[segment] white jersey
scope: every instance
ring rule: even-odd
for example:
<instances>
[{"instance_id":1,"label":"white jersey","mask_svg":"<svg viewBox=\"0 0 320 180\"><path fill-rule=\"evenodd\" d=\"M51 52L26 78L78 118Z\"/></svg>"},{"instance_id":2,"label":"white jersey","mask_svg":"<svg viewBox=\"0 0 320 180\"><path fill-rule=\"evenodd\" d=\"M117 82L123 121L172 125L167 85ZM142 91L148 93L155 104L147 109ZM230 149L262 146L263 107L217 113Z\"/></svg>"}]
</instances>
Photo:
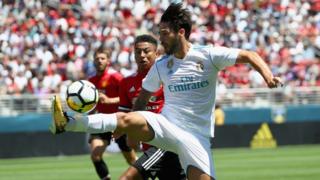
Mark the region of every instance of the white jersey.
<instances>
[{"instance_id":1,"label":"white jersey","mask_svg":"<svg viewBox=\"0 0 320 180\"><path fill-rule=\"evenodd\" d=\"M143 81L142 87L147 91L154 92L163 84L165 103L161 114L174 124L190 132L199 133L207 137L212 136L213 138L214 130L214 118L211 113L215 103L215 94L218 71L227 66L234 64L240 50L224 47L200 46L192 45L184 59L177 59L172 55L163 57L154 64Z\"/></svg>"}]
</instances>

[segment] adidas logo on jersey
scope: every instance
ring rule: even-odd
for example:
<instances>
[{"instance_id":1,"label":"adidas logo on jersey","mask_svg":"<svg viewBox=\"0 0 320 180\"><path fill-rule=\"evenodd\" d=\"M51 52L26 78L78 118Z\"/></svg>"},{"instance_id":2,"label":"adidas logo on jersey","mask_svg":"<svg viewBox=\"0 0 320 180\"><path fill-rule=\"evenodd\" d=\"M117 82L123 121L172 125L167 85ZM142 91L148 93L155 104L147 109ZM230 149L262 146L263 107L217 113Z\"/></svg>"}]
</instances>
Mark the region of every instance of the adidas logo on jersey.
<instances>
[{"instance_id":1,"label":"adidas logo on jersey","mask_svg":"<svg viewBox=\"0 0 320 180\"><path fill-rule=\"evenodd\" d=\"M250 143L250 147L253 148L273 148L277 147L277 143L275 139L273 137L269 127L267 123L263 123L256 133L253 137Z\"/></svg>"},{"instance_id":2,"label":"adidas logo on jersey","mask_svg":"<svg viewBox=\"0 0 320 180\"><path fill-rule=\"evenodd\" d=\"M157 174L156 173L155 171L152 171L150 172L153 177Z\"/></svg>"},{"instance_id":3,"label":"adidas logo on jersey","mask_svg":"<svg viewBox=\"0 0 320 180\"><path fill-rule=\"evenodd\" d=\"M134 92L135 90L134 86L132 86L129 91L130 92Z\"/></svg>"}]
</instances>

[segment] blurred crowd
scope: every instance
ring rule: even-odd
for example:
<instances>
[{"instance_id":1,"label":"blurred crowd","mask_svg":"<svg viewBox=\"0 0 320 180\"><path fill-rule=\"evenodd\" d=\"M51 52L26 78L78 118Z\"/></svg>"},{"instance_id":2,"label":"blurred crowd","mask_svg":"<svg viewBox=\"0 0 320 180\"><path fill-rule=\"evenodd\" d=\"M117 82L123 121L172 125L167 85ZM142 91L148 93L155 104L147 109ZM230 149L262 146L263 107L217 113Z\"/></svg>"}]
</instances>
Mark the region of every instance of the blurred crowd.
<instances>
[{"instance_id":1,"label":"blurred crowd","mask_svg":"<svg viewBox=\"0 0 320 180\"><path fill-rule=\"evenodd\" d=\"M101 46L112 48L112 66L126 76L136 71L132 46L135 36L144 33L154 33L157 37L157 27L161 14L171 1L166 0L51 0L1 0L0 8L0 94L21 94L26 93L38 95L59 92L69 81L84 79L94 74L93 59L93 51ZM283 77L288 87L305 86L320 86L320 0L227 0L188 0L183 2L193 13L192 18L194 25L190 38L193 43L205 45L209 44L239 48L256 51L271 66L273 73ZM238 65L221 71L218 89L222 91L229 88L254 88L265 87L264 81L258 73L246 65Z\"/></svg>"}]
</instances>

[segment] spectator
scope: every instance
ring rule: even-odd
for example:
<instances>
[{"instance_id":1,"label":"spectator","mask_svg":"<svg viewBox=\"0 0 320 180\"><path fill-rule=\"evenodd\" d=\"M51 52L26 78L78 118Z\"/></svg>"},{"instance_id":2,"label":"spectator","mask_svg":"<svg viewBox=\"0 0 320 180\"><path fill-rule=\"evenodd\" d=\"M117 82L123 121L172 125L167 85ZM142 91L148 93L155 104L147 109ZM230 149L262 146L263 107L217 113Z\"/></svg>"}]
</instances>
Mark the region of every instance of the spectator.
<instances>
[{"instance_id":1,"label":"spectator","mask_svg":"<svg viewBox=\"0 0 320 180\"><path fill-rule=\"evenodd\" d=\"M136 71L136 66L134 66L132 46L134 36L147 32L156 33L160 15L169 4L170 0L155 1L127 0L119 3L115 1L60 0L50 1L30 0L0 1L0 55L3 70L1 75L2 79L10 79L8 71L30 79L36 78L44 71L48 71L48 66L57 66L61 80L51 86L49 92L55 91L67 79L77 80L85 77L92 73L86 69L88 64L92 63L92 50L102 46L113 48L112 61L116 68L126 76ZM318 1L256 1L224 1L220 0L210 1L185 1L185 5L194 12L192 18L194 27L190 36L191 41L204 45L209 43L257 51L262 58L267 60L273 72L282 76L285 81L295 81L289 85L300 86L312 86L320 84L319 73L314 73L314 65L319 67L320 53L320 14ZM226 88L259 88L265 86L258 77L249 68L244 65L239 70L240 76L234 76L233 69L227 69L220 76L222 82L227 82ZM16 93L21 94L27 86L23 77L17 80L20 88L14 88L0 84L1 94ZM25 62L29 62L29 67L24 69ZM249 79L243 78L250 74Z\"/></svg>"}]
</instances>

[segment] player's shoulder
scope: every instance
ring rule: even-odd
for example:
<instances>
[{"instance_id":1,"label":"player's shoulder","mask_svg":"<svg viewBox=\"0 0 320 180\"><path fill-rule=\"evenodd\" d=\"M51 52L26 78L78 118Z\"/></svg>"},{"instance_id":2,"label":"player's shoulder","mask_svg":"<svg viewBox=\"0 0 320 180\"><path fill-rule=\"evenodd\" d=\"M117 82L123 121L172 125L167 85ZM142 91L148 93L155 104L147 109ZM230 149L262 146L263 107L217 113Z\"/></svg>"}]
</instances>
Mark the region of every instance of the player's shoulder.
<instances>
[{"instance_id":1,"label":"player's shoulder","mask_svg":"<svg viewBox=\"0 0 320 180\"><path fill-rule=\"evenodd\" d=\"M212 44L204 45L197 44L193 44L192 47L194 50L207 50L214 47Z\"/></svg>"},{"instance_id":2,"label":"player's shoulder","mask_svg":"<svg viewBox=\"0 0 320 180\"><path fill-rule=\"evenodd\" d=\"M130 82L136 78L138 74L137 72L134 73L128 76L124 77L122 81L129 82Z\"/></svg>"},{"instance_id":3,"label":"player's shoulder","mask_svg":"<svg viewBox=\"0 0 320 180\"><path fill-rule=\"evenodd\" d=\"M201 53L206 54L213 50L214 48L214 46L210 44L208 45L201 45L195 44L197 45L192 45L192 50L197 53Z\"/></svg>"},{"instance_id":4,"label":"player's shoulder","mask_svg":"<svg viewBox=\"0 0 320 180\"><path fill-rule=\"evenodd\" d=\"M112 68L109 68L107 73L111 75L121 75L121 73Z\"/></svg>"},{"instance_id":5,"label":"player's shoulder","mask_svg":"<svg viewBox=\"0 0 320 180\"><path fill-rule=\"evenodd\" d=\"M113 69L114 68L109 68L108 71L109 76L114 79L123 79L123 75L119 72Z\"/></svg>"},{"instance_id":6,"label":"player's shoulder","mask_svg":"<svg viewBox=\"0 0 320 180\"><path fill-rule=\"evenodd\" d=\"M196 57L211 57L208 59L211 59L216 56L218 56L218 57L223 55L233 53L237 51L238 51L238 49L225 47L226 46L221 46L209 44L210 45L193 45L192 48L192 55L194 55Z\"/></svg>"},{"instance_id":7,"label":"player's shoulder","mask_svg":"<svg viewBox=\"0 0 320 180\"><path fill-rule=\"evenodd\" d=\"M158 65L166 63L169 59L170 59L171 55L164 55L162 56L155 61L155 64Z\"/></svg>"},{"instance_id":8,"label":"player's shoulder","mask_svg":"<svg viewBox=\"0 0 320 180\"><path fill-rule=\"evenodd\" d=\"M221 53L233 51L237 51L240 49L227 47L226 46L214 45L210 44L208 45L193 45L193 49L196 51L201 52L206 52Z\"/></svg>"}]
</instances>

